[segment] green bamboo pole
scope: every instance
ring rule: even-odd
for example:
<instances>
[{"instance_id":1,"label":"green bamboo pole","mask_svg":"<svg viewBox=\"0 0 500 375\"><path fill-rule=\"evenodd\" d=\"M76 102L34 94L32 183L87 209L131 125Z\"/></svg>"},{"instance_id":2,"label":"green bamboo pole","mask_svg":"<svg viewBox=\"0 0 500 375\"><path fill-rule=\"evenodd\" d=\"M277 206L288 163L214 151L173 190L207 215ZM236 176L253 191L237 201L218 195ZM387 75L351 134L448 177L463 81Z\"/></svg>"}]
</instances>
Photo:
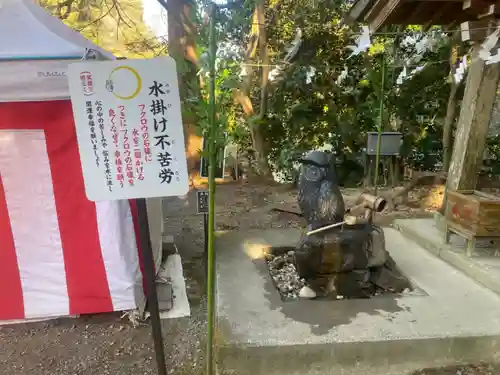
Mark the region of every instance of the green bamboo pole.
<instances>
[{"instance_id":1,"label":"green bamboo pole","mask_svg":"<svg viewBox=\"0 0 500 375\"><path fill-rule=\"evenodd\" d=\"M385 81L385 56L386 55L382 54L381 73L381 87L380 92L379 115L378 134L377 139L376 160L374 182L375 185L374 190L374 194L377 195L378 191L379 165L380 163L380 158L381 138L383 130L383 121L384 99L384 95L385 89L384 91Z\"/></svg>"},{"instance_id":2,"label":"green bamboo pole","mask_svg":"<svg viewBox=\"0 0 500 375\"><path fill-rule=\"evenodd\" d=\"M216 156L217 149L216 144L217 129L216 128L215 78L216 40L216 23L215 19L216 13L216 5L210 2L209 9L209 92L209 135L208 140L209 166L208 175L209 197L208 228L207 261L207 331L206 354L206 374L210 375L214 374L213 357L214 340L215 296L215 252L214 246L215 216L215 178Z\"/></svg>"}]
</instances>

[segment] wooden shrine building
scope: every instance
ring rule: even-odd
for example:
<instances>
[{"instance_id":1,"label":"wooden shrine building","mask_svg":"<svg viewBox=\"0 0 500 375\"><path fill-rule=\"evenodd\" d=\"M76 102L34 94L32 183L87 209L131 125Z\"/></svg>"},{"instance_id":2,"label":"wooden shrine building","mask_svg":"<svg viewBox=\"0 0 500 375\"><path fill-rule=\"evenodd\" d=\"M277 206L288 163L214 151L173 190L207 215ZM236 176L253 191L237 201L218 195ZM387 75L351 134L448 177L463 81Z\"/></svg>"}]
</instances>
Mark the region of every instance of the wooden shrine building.
<instances>
[{"instance_id":1,"label":"wooden shrine building","mask_svg":"<svg viewBox=\"0 0 500 375\"><path fill-rule=\"evenodd\" d=\"M372 32L380 31L388 25L421 25L426 29L438 24L448 31L461 30L462 41L471 41L471 62L468 69L465 90L455 134L455 142L448 177L448 188L454 190L475 190L478 174L482 163L493 106L495 101L500 74L500 63L488 65L477 56L480 46L484 39L498 27L500 15L500 1L481 0L356 0L345 17L348 24L358 23L367 24Z\"/></svg>"},{"instance_id":2,"label":"wooden shrine building","mask_svg":"<svg viewBox=\"0 0 500 375\"><path fill-rule=\"evenodd\" d=\"M387 25L422 25L426 28L435 25L443 26L447 29L455 28L464 22L480 23L485 24L497 15L500 15L500 1L480 0L436 0L432 1L422 0L357 0L351 8L346 18L348 23L360 22L368 24L373 32Z\"/></svg>"}]
</instances>

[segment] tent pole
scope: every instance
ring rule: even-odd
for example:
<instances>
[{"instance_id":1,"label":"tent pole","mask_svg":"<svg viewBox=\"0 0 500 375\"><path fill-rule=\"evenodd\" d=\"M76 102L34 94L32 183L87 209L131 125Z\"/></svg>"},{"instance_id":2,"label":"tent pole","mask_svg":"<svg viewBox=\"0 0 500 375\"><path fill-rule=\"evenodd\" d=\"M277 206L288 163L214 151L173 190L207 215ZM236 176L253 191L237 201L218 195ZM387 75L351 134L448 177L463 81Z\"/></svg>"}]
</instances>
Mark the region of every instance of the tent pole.
<instances>
[{"instance_id":1,"label":"tent pole","mask_svg":"<svg viewBox=\"0 0 500 375\"><path fill-rule=\"evenodd\" d=\"M146 200L145 198L137 198L136 202L140 235L141 251L142 251L144 268L144 276L146 283L147 305L150 313L152 330L158 373L160 375L167 375L162 332L157 292L156 287L156 276L153 251L151 242Z\"/></svg>"}]
</instances>

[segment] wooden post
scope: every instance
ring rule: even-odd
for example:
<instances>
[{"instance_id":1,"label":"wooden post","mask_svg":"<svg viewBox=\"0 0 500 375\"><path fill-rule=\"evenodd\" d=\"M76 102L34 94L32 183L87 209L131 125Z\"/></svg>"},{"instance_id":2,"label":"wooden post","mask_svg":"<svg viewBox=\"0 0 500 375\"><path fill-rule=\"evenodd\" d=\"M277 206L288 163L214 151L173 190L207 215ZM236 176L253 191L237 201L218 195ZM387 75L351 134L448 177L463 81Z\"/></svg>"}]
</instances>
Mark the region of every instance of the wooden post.
<instances>
[{"instance_id":1,"label":"wooden post","mask_svg":"<svg viewBox=\"0 0 500 375\"><path fill-rule=\"evenodd\" d=\"M487 65L477 56L481 44L475 43L472 52L472 62L469 68L466 85L456 132L452 157L448 177L448 188L452 190L473 190L476 186L478 173L482 163L492 110L494 105L500 74L500 63Z\"/></svg>"}]
</instances>

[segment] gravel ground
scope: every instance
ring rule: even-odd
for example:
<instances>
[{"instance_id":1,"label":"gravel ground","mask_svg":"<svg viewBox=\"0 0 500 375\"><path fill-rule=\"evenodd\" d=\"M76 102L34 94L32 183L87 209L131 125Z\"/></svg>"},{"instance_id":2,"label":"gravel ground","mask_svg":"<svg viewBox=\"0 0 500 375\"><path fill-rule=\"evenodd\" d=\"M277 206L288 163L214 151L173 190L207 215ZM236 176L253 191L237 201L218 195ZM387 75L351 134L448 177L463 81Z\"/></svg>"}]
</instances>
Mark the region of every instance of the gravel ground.
<instances>
[{"instance_id":1,"label":"gravel ground","mask_svg":"<svg viewBox=\"0 0 500 375\"><path fill-rule=\"evenodd\" d=\"M47 322L0 327L0 374L17 375L147 375L156 373L153 347L149 326L134 327L126 318L121 320L121 314L102 314L72 319L63 319ZM170 199L164 203L166 221L165 230L174 235L182 256L192 314L189 318L163 321L168 374L204 374L204 339L206 330L205 317L203 250L202 219L196 215L195 195L191 194L188 199L189 203L180 199ZM217 228L223 230L281 227L298 227L303 225L295 215L280 213L268 213L271 203L295 202L295 197L289 189L236 184L219 186L216 198ZM500 369L483 366L464 369L425 370L411 375L500 375ZM410 215L422 209L403 208L401 213ZM359 192L347 193L347 201L352 201Z\"/></svg>"},{"instance_id":2,"label":"gravel ground","mask_svg":"<svg viewBox=\"0 0 500 375\"><path fill-rule=\"evenodd\" d=\"M500 365L482 364L478 365L458 366L453 366L445 368L433 369L427 369L415 372L410 375L500 375Z\"/></svg>"},{"instance_id":3,"label":"gravel ground","mask_svg":"<svg viewBox=\"0 0 500 375\"><path fill-rule=\"evenodd\" d=\"M299 298L300 291L305 284L305 280L300 278L293 262L293 251L290 251L282 255L268 255L266 259L270 274L274 282L275 286L278 290L283 300L290 301Z\"/></svg>"}]
</instances>

